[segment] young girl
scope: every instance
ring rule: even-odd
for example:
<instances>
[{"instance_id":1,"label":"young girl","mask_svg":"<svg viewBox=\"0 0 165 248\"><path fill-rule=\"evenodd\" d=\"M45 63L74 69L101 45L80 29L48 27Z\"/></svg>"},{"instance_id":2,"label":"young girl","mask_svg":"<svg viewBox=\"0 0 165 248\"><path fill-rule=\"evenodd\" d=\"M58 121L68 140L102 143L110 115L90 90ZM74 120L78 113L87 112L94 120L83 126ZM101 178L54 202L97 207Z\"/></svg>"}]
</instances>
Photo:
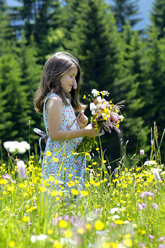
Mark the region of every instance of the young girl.
<instances>
[{"instance_id":1,"label":"young girl","mask_svg":"<svg viewBox=\"0 0 165 248\"><path fill-rule=\"evenodd\" d=\"M78 180L81 184L84 180L84 175L86 167L86 159L80 155L76 160L76 156L71 152L75 151L84 136L93 137L98 135L96 130L89 124L88 126L88 118L84 115L83 111L86 107L79 102L79 94L81 70L78 62L76 58L70 54L65 52L57 52L47 60L44 66L40 84L35 96L34 103L36 111L43 114L45 127L48 138L43 159L42 168L42 175L44 179L46 179L53 175L55 179L63 181L62 189L67 189L73 181ZM76 118L75 112L80 112Z\"/></svg>"}]
</instances>

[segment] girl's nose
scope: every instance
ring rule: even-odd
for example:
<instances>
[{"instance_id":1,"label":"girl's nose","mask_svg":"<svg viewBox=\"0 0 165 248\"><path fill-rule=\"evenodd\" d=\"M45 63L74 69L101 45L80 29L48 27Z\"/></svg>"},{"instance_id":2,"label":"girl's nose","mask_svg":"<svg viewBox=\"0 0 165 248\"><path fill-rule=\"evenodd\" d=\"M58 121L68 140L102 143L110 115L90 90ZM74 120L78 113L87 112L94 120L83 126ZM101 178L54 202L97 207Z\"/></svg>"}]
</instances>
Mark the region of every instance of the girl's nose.
<instances>
[{"instance_id":1,"label":"girl's nose","mask_svg":"<svg viewBox=\"0 0 165 248\"><path fill-rule=\"evenodd\" d=\"M77 84L76 80L74 80L73 85L73 89L77 89Z\"/></svg>"}]
</instances>

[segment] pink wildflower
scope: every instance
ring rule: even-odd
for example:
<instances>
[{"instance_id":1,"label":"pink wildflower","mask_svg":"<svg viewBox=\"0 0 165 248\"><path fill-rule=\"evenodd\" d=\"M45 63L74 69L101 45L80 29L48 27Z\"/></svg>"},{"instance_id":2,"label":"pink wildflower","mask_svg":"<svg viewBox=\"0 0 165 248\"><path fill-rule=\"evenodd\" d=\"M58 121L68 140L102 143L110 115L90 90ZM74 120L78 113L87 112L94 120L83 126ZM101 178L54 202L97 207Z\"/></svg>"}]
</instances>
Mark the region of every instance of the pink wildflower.
<instances>
[{"instance_id":1,"label":"pink wildflower","mask_svg":"<svg viewBox=\"0 0 165 248\"><path fill-rule=\"evenodd\" d=\"M140 209L140 210L145 208L146 206L146 204L144 203L139 204L141 203L138 204L138 209Z\"/></svg>"},{"instance_id":2,"label":"pink wildflower","mask_svg":"<svg viewBox=\"0 0 165 248\"><path fill-rule=\"evenodd\" d=\"M18 173L20 178L26 178L26 170L24 161L20 160L17 162Z\"/></svg>"},{"instance_id":3,"label":"pink wildflower","mask_svg":"<svg viewBox=\"0 0 165 248\"><path fill-rule=\"evenodd\" d=\"M145 191L141 193L140 196L142 198L144 198L148 196L149 197L153 197L154 194L151 192L149 192Z\"/></svg>"},{"instance_id":4,"label":"pink wildflower","mask_svg":"<svg viewBox=\"0 0 165 248\"><path fill-rule=\"evenodd\" d=\"M152 206L154 209L159 209L158 205L155 203L153 203Z\"/></svg>"}]
</instances>

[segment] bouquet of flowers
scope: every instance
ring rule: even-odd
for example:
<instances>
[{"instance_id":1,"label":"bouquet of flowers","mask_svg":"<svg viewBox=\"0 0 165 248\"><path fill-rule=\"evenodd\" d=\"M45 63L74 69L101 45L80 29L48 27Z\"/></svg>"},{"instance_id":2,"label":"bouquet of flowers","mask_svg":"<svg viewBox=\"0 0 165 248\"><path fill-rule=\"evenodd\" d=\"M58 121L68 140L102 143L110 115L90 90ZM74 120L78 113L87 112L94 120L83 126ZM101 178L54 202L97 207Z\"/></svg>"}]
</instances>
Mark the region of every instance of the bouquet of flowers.
<instances>
[{"instance_id":1,"label":"bouquet of flowers","mask_svg":"<svg viewBox=\"0 0 165 248\"><path fill-rule=\"evenodd\" d=\"M96 129L100 130L100 135L104 135L107 130L110 134L112 129L113 129L118 133L120 133L119 125L123 120L124 118L122 114L121 116L120 109L123 105L121 104L125 101L118 102L120 103L114 104L113 105L112 100L109 101L104 98L108 96L109 96L109 92L105 91L100 91L100 92L95 89L93 89L91 93L93 93L88 95L90 103L91 119L91 123ZM80 153L83 152L89 152L92 148L94 143L94 139L93 138L85 137L77 148L76 152Z\"/></svg>"}]
</instances>

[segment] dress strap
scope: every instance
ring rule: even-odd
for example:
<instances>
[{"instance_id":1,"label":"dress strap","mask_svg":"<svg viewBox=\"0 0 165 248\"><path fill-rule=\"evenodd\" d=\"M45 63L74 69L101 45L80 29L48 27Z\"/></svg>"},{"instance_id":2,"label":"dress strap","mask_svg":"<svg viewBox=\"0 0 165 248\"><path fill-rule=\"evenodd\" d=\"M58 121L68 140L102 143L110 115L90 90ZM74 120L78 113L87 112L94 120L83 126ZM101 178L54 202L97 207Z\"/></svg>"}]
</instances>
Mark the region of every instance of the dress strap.
<instances>
[{"instance_id":1,"label":"dress strap","mask_svg":"<svg viewBox=\"0 0 165 248\"><path fill-rule=\"evenodd\" d=\"M47 143L48 135L46 134L41 130L37 128L34 128L33 131L42 137L39 138L39 144L40 152L40 156L39 163L41 163L42 159L42 147L41 142L43 138L45 142L45 145Z\"/></svg>"}]
</instances>

